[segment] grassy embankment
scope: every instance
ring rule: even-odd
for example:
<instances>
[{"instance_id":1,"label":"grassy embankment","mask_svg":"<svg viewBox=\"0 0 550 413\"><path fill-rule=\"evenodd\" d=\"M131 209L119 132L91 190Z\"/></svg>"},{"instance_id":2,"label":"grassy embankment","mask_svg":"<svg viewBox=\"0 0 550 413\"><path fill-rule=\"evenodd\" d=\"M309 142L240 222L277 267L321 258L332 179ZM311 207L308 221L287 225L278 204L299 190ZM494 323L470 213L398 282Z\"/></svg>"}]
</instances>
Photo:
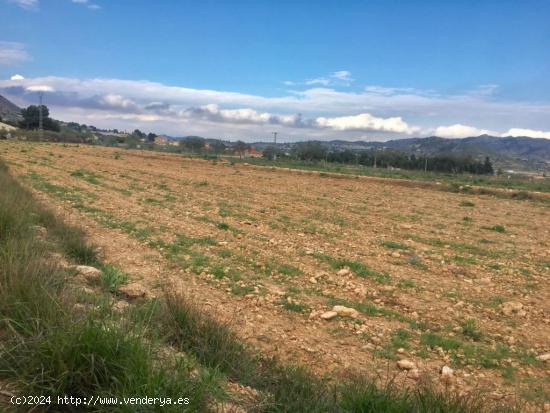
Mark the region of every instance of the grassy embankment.
<instances>
[{"instance_id":1,"label":"grassy embankment","mask_svg":"<svg viewBox=\"0 0 550 413\"><path fill-rule=\"evenodd\" d=\"M168 293L160 299L142 301L121 311L116 309L117 287L126 280L121 270L100 262L95 248L87 243L81 230L65 224L41 205L9 175L7 168L0 162L0 317L0 380L20 395L65 396L188 397L191 404L184 406L148 406L100 405L76 408L72 411L131 412L135 411L190 412L211 411L225 401L241 404L249 411L266 412L476 412L485 410L480 398L461 398L450 392L438 392L427 386L408 391L398 388L390 383L378 388L366 377L352 376L331 381L311 375L305 368L285 365L259 354L239 341L228 326L222 325L199 310L197 306L178 293ZM103 273L93 290L83 288L74 276L74 269L62 267L57 252L72 263L102 267ZM254 396L245 400L238 395L227 391L228 381L255 389Z\"/></svg>"}]
</instances>

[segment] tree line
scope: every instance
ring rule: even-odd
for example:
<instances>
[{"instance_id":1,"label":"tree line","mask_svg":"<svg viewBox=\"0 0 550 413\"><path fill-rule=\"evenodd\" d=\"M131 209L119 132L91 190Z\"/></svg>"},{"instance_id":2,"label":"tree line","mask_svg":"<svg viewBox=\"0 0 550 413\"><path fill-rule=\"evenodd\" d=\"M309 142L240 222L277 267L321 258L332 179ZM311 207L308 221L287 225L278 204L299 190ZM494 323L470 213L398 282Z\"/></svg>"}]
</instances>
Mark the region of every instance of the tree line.
<instances>
[{"instance_id":1,"label":"tree line","mask_svg":"<svg viewBox=\"0 0 550 413\"><path fill-rule=\"evenodd\" d=\"M395 168L411 170L420 170L451 173L465 173L489 175L495 174L491 160L487 156L482 162L470 156L440 155L430 156L418 156L414 154L408 154L393 150L359 150L355 151L349 150L331 150L320 142L314 141L296 143L289 154L284 154L274 147L270 146L264 150L264 157L268 159L287 157L309 162L316 162L321 161L345 164L353 164L381 168Z\"/></svg>"}]
</instances>

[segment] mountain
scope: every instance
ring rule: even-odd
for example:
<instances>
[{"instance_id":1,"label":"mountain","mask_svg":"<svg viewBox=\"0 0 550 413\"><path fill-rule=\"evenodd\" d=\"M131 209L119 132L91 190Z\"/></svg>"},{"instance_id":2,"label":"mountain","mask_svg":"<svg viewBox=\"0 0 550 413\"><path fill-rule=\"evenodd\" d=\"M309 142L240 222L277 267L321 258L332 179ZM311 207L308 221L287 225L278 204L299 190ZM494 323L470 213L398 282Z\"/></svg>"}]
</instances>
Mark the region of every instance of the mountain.
<instances>
[{"instance_id":1,"label":"mountain","mask_svg":"<svg viewBox=\"0 0 550 413\"><path fill-rule=\"evenodd\" d=\"M0 95L0 118L5 121L19 121L21 118L21 109L17 106L7 99Z\"/></svg>"},{"instance_id":2,"label":"mountain","mask_svg":"<svg viewBox=\"0 0 550 413\"><path fill-rule=\"evenodd\" d=\"M351 142L339 140L329 141L328 145L335 149L349 149L354 150L375 149L394 150L410 154L434 156L441 155L469 156L481 159L487 155L500 166L515 169L521 168L534 169L548 169L550 165L550 139L539 139L527 137L500 137L481 135L482 136L457 139L447 139L434 136L425 138L414 138L393 140L384 142L371 142L359 141Z\"/></svg>"}]
</instances>

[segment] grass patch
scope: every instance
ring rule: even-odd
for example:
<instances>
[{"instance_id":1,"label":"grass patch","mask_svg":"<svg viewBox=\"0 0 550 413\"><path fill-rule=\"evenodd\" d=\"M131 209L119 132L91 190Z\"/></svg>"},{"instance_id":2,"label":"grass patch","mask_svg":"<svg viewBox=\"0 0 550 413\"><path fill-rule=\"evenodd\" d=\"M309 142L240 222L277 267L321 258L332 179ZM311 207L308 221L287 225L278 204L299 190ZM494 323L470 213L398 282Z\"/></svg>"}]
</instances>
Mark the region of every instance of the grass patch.
<instances>
[{"instance_id":1,"label":"grass patch","mask_svg":"<svg viewBox=\"0 0 550 413\"><path fill-rule=\"evenodd\" d=\"M123 272L119 269L112 265L108 264L102 266L101 269L102 273L101 274L100 280L102 288L107 292L112 293L116 293L119 287L125 284L128 280L128 276Z\"/></svg>"},{"instance_id":2,"label":"grass patch","mask_svg":"<svg viewBox=\"0 0 550 413\"><path fill-rule=\"evenodd\" d=\"M481 340L483 335L482 334L478 328L475 320L471 319L466 319L468 320L465 320L461 323L462 333L464 336L469 338L475 341L479 341Z\"/></svg>"},{"instance_id":3,"label":"grass patch","mask_svg":"<svg viewBox=\"0 0 550 413\"><path fill-rule=\"evenodd\" d=\"M505 227L501 225L493 225L495 226L488 227L484 226L482 229L489 230L500 233L505 233L506 231Z\"/></svg>"},{"instance_id":4,"label":"grass patch","mask_svg":"<svg viewBox=\"0 0 550 413\"><path fill-rule=\"evenodd\" d=\"M99 185L100 183L99 176L96 174L92 172L85 169L79 169L74 171L70 174L71 176L80 178L89 183L95 185Z\"/></svg>"},{"instance_id":5,"label":"grass patch","mask_svg":"<svg viewBox=\"0 0 550 413\"><path fill-rule=\"evenodd\" d=\"M406 250L410 248L407 245L400 243L392 241L383 241L379 243L382 246L389 249L393 249Z\"/></svg>"},{"instance_id":6,"label":"grass patch","mask_svg":"<svg viewBox=\"0 0 550 413\"><path fill-rule=\"evenodd\" d=\"M318 259L328 263L333 269L338 270L344 268L348 268L354 273L358 276L364 278L371 278L378 282L382 284L391 284L391 276L387 274L378 272L369 268L368 266L360 262L342 258L337 259L325 254L315 253L314 256Z\"/></svg>"}]
</instances>

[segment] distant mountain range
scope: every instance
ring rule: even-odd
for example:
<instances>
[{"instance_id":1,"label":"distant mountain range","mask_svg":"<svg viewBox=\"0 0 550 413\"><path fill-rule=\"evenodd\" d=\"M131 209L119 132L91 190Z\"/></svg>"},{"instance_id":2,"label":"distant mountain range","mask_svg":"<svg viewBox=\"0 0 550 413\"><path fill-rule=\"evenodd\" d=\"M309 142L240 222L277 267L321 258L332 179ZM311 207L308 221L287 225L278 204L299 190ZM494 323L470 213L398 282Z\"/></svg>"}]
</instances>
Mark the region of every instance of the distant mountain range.
<instances>
[{"instance_id":1,"label":"distant mountain range","mask_svg":"<svg viewBox=\"0 0 550 413\"><path fill-rule=\"evenodd\" d=\"M5 121L17 121L21 119L21 109L16 105L7 99L0 95L0 118Z\"/></svg>"},{"instance_id":2,"label":"distant mountain range","mask_svg":"<svg viewBox=\"0 0 550 413\"><path fill-rule=\"evenodd\" d=\"M411 154L432 156L443 155L470 156L477 158L488 156L502 166L512 168L545 169L550 168L550 139L542 139L526 137L500 137L481 135L482 136L456 139L451 139L436 137L402 139L383 142L350 142L339 140L326 142L329 146L344 149L385 149L394 150Z\"/></svg>"}]
</instances>

